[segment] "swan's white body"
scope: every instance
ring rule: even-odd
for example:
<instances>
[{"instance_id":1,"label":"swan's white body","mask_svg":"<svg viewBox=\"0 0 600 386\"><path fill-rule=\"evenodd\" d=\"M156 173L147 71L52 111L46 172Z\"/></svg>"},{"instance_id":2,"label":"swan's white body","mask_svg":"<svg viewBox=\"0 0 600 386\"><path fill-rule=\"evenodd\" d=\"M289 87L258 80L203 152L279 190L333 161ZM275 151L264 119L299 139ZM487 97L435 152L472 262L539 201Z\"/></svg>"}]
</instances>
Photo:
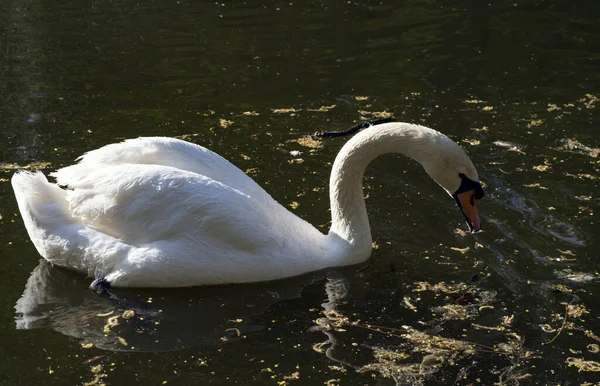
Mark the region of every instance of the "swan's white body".
<instances>
[{"instance_id":1,"label":"swan's white body","mask_svg":"<svg viewBox=\"0 0 600 386\"><path fill-rule=\"evenodd\" d=\"M358 134L345 145L336 159L331 176L332 227L327 236L282 206L242 171L212 151L184 141L167 138L140 138L106 146L85 154L78 164L54 172L58 185L50 183L42 173L19 172L13 176L12 183L21 213L31 240L41 255L51 263L77 270L97 278L105 278L112 286L135 287L172 287L264 281L293 276L327 267L359 263L370 257L372 241L363 196L361 182L364 170L371 160L382 153L401 152L421 162L430 175L451 193L459 184L449 178L437 166L455 162L466 168L463 172L478 178L473 165L458 145L439 132L424 127L402 123L390 123L369 128Z\"/></svg>"}]
</instances>

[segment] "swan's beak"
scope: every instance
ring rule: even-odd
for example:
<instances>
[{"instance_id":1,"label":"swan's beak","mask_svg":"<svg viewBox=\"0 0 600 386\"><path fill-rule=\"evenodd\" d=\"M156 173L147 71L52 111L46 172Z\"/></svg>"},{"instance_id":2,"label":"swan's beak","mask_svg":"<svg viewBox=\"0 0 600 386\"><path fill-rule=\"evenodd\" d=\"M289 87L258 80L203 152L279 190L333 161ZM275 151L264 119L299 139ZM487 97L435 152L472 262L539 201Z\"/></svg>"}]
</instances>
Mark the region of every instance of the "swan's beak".
<instances>
[{"instance_id":1,"label":"swan's beak","mask_svg":"<svg viewBox=\"0 0 600 386\"><path fill-rule=\"evenodd\" d=\"M477 205L477 201L475 198L475 190L470 190L457 194L455 194L454 197L466 220L468 225L471 232L476 232L480 231L480 221L478 213Z\"/></svg>"}]
</instances>

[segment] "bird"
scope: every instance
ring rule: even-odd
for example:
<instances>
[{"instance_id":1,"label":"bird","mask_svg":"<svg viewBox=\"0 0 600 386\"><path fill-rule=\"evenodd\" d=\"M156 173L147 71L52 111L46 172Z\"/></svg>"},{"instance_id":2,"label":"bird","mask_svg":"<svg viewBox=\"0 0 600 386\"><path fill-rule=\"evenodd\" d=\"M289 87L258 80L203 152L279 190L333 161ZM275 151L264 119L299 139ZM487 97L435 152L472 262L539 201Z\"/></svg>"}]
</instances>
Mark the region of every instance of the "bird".
<instances>
[{"instance_id":1,"label":"bird","mask_svg":"<svg viewBox=\"0 0 600 386\"><path fill-rule=\"evenodd\" d=\"M372 237L362 187L363 175L369 163L381 154L400 153L420 163L428 175L455 199L472 233L481 230L477 202L484 194L475 166L462 148L447 136L431 128L405 122L390 122L369 127L355 135L345 143L335 158L330 177L331 228L326 234L285 208L251 178L223 157L204 147L181 140L167 137L141 137L107 145L79 156L76 164L62 168L50 174L57 182L52 184L42 172L19 171L12 176L11 182L24 225L34 246L42 257L52 264L80 272L94 279L89 288L128 287L184 287L269 281L291 277L326 268L357 264L368 260L372 251Z\"/></svg>"}]
</instances>

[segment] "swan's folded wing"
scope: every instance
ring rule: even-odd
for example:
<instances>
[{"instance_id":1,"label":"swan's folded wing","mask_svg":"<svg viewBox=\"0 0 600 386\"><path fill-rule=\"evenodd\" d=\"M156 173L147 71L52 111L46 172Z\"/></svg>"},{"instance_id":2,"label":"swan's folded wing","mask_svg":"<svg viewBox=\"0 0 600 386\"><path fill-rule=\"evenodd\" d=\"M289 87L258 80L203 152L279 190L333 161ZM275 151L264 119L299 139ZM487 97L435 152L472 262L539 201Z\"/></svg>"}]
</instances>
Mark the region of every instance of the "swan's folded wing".
<instances>
[{"instance_id":1,"label":"swan's folded wing","mask_svg":"<svg viewBox=\"0 0 600 386\"><path fill-rule=\"evenodd\" d=\"M207 248L227 250L231 249L254 250L269 242L271 231L279 220L275 207L280 206L267 194L258 198L202 175L166 166L125 164L106 166L101 169L88 170L88 174L73 181L66 181L70 189L67 194L70 213L88 226L120 239L129 244L139 246L161 240L171 240L189 237L206 244Z\"/></svg>"},{"instance_id":2,"label":"swan's folded wing","mask_svg":"<svg viewBox=\"0 0 600 386\"><path fill-rule=\"evenodd\" d=\"M91 171L113 165L127 164L168 166L182 170L197 173L249 194L268 194L255 182L242 171L223 157L201 146L177 139L164 137L142 137L134 139L129 139L120 143L110 144L98 149L89 152L79 158L80 162L78 164L61 169L51 175L56 177L59 185L68 186L82 179Z\"/></svg>"}]
</instances>

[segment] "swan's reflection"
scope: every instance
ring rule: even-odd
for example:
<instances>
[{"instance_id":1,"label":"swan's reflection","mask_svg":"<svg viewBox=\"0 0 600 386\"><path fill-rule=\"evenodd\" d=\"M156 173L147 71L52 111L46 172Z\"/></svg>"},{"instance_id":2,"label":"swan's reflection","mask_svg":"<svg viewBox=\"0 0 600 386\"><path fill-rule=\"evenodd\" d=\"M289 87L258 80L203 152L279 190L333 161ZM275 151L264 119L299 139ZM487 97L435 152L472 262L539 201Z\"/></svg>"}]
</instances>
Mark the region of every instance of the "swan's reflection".
<instances>
[{"instance_id":1,"label":"swan's reflection","mask_svg":"<svg viewBox=\"0 0 600 386\"><path fill-rule=\"evenodd\" d=\"M68 336L82 339L84 344L92 343L99 348L111 350L158 351L176 350L184 347L212 345L237 339L249 332L263 328L259 325L252 324L252 318L260 315L273 304L281 300L299 297L303 287L314 280L313 275L269 283L162 290L115 289L115 295L128 300L120 302L99 296L88 289L89 280L80 275L51 265L42 259L28 279L24 293L15 304L17 329L49 328ZM130 320L122 317L123 312L130 309L136 313ZM106 327L110 317L118 325Z\"/></svg>"}]
</instances>

